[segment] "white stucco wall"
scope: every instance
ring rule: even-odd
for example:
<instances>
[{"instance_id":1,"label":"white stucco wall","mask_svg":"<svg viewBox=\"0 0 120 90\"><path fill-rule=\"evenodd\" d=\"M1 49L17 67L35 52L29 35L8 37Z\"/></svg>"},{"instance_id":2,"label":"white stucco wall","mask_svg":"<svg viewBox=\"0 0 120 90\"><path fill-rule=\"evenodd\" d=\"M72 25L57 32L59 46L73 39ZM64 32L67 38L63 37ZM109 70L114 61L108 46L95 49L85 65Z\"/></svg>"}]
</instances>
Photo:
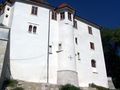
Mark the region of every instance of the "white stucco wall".
<instances>
[{"instance_id":1,"label":"white stucco wall","mask_svg":"<svg viewBox=\"0 0 120 90\"><path fill-rule=\"evenodd\" d=\"M14 5L14 11L13 18L14 16L12 23L11 29L10 46L11 49L10 54L10 59L11 59L10 63L11 73L13 78L16 79L25 80L23 81L37 82L46 83L47 76L47 65L46 67L47 61L47 50L48 36L47 38L48 30L48 25L49 9L44 8L40 7L38 9L38 14L37 16L33 15L31 15L31 9L32 5L18 2L17 1ZM36 34L30 33L29 34L28 29L29 25L35 25L37 26L37 30Z\"/></svg>"},{"instance_id":2,"label":"white stucco wall","mask_svg":"<svg viewBox=\"0 0 120 90\"><path fill-rule=\"evenodd\" d=\"M76 56L77 68L79 80L79 85L83 87L88 87L89 84L93 83L100 86L108 87L106 71L104 59L102 45L101 41L100 30L94 27L79 21L78 19L77 21L78 29L74 29L75 38L76 36L78 39L78 45L75 44L76 48L76 55L77 53L78 51L80 54L80 60L78 60L77 56ZM91 66L91 61L92 59L96 60L96 72L94 72L94 70ZM92 27L92 29L93 35L92 35L88 33L88 26ZM90 47L90 42L93 42L95 47L95 50L92 50Z\"/></svg>"},{"instance_id":3,"label":"white stucco wall","mask_svg":"<svg viewBox=\"0 0 120 90\"><path fill-rule=\"evenodd\" d=\"M55 20L50 19L50 22L49 20L49 9L42 7L38 6L38 15L36 16L31 14L31 9L32 5L24 3L19 2L15 2L15 3L12 7L12 11L11 16L9 21L11 27L10 38L10 65L11 73L13 78L16 79L33 82L46 83L47 81L47 60L48 38L48 30L50 29L50 39L49 45L52 45L52 54L49 54L49 83L56 84L58 83L58 71L63 71L67 71L66 73L70 74L72 72L68 72L69 71L73 71L73 75L69 75L71 76L77 76L78 75L79 86L84 87L88 87L89 83L94 83L101 86L108 87L106 72L104 59L102 46L100 34L100 31L96 28L92 26L93 35L88 34L88 27L89 25L78 20L77 21L78 29L74 29L73 26L73 19L69 22L67 12L65 12L65 20L60 20L60 14L57 14L57 21ZM36 34L30 33L29 34L28 29L29 25L33 25L37 26L37 30ZM93 69L91 66L91 59L95 59L97 64L96 69L96 73L93 73ZM91 50L89 43L92 42L95 44L95 50ZM63 51L62 51L58 53L58 44L61 43ZM75 41L75 37L79 38L78 39L78 43L76 46ZM78 51L80 54L80 60L78 60L77 55L76 57ZM63 75L63 79L64 78L68 77L65 75L65 77ZM62 72L61 75L65 73L64 72ZM50 23L50 28L49 27L49 21ZM77 77L74 79L76 80L78 78Z\"/></svg>"}]
</instances>

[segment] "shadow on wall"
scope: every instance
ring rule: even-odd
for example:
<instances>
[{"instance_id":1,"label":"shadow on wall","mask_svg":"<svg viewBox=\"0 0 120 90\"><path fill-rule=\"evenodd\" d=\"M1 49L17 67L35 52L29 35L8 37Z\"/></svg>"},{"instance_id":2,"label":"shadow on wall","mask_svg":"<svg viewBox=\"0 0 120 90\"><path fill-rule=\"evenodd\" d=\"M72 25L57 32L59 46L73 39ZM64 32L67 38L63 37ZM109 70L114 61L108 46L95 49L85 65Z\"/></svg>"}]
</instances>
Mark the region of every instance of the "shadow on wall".
<instances>
[{"instance_id":1,"label":"shadow on wall","mask_svg":"<svg viewBox=\"0 0 120 90\"><path fill-rule=\"evenodd\" d=\"M10 47L9 43L10 45L9 38L9 29L6 29L8 31L4 32L2 31L5 30L3 27L3 30L0 26L0 90L4 90L4 81L10 79L10 65L9 54L10 50L9 45ZM3 34L7 36L4 36L7 38L3 38L3 35L2 37ZM2 32L2 35L1 34Z\"/></svg>"}]
</instances>

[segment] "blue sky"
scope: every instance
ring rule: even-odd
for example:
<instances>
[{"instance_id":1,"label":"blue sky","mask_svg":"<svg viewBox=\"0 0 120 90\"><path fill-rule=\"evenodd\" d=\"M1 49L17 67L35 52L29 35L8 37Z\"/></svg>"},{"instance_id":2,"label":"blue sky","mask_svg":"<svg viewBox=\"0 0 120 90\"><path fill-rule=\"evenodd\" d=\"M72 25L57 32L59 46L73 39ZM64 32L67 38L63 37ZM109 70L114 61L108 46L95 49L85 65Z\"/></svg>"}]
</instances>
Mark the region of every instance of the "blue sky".
<instances>
[{"instance_id":1,"label":"blue sky","mask_svg":"<svg viewBox=\"0 0 120 90\"><path fill-rule=\"evenodd\" d=\"M63 3L65 3L69 4L74 8L77 10L77 14L82 17L89 20L90 21L97 23L99 25L101 25L105 27L114 28L120 27L120 0L47 0L50 4L57 7L58 6ZM0 0L1 1L3 0Z\"/></svg>"}]
</instances>

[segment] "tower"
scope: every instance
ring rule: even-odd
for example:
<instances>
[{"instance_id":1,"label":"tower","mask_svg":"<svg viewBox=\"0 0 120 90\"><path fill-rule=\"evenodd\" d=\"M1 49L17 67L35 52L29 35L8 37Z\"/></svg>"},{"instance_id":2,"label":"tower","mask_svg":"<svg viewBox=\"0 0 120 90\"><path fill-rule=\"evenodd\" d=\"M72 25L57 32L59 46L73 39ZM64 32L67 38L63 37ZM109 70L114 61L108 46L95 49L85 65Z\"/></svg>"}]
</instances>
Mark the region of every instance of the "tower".
<instances>
[{"instance_id":1,"label":"tower","mask_svg":"<svg viewBox=\"0 0 120 90\"><path fill-rule=\"evenodd\" d=\"M75 53L74 38L73 22L74 11L71 7L66 4L63 4L59 6L58 12L60 17L58 18L60 18L59 21L60 19L59 24L59 42L58 46L59 50L58 55L58 84L67 84L69 83L77 86L78 84L78 78L76 70L76 66Z\"/></svg>"}]
</instances>

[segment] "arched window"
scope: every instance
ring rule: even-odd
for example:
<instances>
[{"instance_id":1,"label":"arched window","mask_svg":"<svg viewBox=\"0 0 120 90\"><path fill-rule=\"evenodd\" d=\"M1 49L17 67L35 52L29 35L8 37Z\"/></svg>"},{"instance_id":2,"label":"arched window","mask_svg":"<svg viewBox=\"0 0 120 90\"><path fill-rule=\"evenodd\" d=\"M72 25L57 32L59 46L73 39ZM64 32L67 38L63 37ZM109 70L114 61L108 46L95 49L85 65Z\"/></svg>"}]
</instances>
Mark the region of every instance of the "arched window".
<instances>
[{"instance_id":1,"label":"arched window","mask_svg":"<svg viewBox=\"0 0 120 90\"><path fill-rule=\"evenodd\" d=\"M29 25L29 30L27 31L32 32L32 25Z\"/></svg>"},{"instance_id":2,"label":"arched window","mask_svg":"<svg viewBox=\"0 0 120 90\"><path fill-rule=\"evenodd\" d=\"M35 25L33 28L33 33L37 33L36 32L37 27Z\"/></svg>"},{"instance_id":3,"label":"arched window","mask_svg":"<svg viewBox=\"0 0 120 90\"><path fill-rule=\"evenodd\" d=\"M96 61L92 59L91 62L91 66L94 68L96 68Z\"/></svg>"}]
</instances>

